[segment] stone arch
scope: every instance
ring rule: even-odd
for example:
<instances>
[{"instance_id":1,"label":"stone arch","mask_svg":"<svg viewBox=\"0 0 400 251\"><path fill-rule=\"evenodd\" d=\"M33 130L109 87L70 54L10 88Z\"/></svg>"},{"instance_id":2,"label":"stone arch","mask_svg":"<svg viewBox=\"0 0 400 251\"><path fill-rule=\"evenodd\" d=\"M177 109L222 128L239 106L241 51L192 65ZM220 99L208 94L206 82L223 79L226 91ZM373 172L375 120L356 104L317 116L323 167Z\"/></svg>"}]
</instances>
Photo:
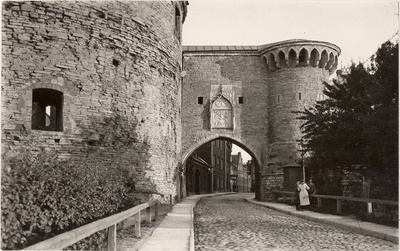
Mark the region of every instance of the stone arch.
<instances>
[{"instance_id":1,"label":"stone arch","mask_svg":"<svg viewBox=\"0 0 400 251\"><path fill-rule=\"evenodd\" d=\"M277 56L278 56L278 67L281 68L287 68L287 66L284 52L280 51L279 52Z\"/></svg>"},{"instance_id":2,"label":"stone arch","mask_svg":"<svg viewBox=\"0 0 400 251\"><path fill-rule=\"evenodd\" d=\"M257 154L257 151L251 147L241 142L241 140L231 135L227 134L220 134L216 133L216 134L211 135L197 142L191 146L182 154L181 163L186 164L186 162L190 155L195 152L196 149L207 143L217 139L221 139L232 142L233 143L241 148L247 152L252 158L255 162L258 167L261 168L261 161L260 163L261 158L262 157Z\"/></svg>"},{"instance_id":3,"label":"stone arch","mask_svg":"<svg viewBox=\"0 0 400 251\"><path fill-rule=\"evenodd\" d=\"M264 67L268 67L266 68L269 69L268 62L268 60L266 56L262 56L261 61L262 59L262 63L266 66Z\"/></svg>"},{"instance_id":4,"label":"stone arch","mask_svg":"<svg viewBox=\"0 0 400 251\"><path fill-rule=\"evenodd\" d=\"M290 49L289 54L289 67L296 67L297 65L297 56L296 52L292 49Z\"/></svg>"},{"instance_id":5,"label":"stone arch","mask_svg":"<svg viewBox=\"0 0 400 251\"><path fill-rule=\"evenodd\" d=\"M311 51L310 64L311 66L316 67L318 65L319 59L319 53L317 49L315 48Z\"/></svg>"},{"instance_id":6,"label":"stone arch","mask_svg":"<svg viewBox=\"0 0 400 251\"><path fill-rule=\"evenodd\" d=\"M299 54L299 66L307 66L308 64L309 58L308 49L307 51L304 47L303 50L302 48Z\"/></svg>"},{"instance_id":7,"label":"stone arch","mask_svg":"<svg viewBox=\"0 0 400 251\"><path fill-rule=\"evenodd\" d=\"M323 50L321 54L321 58L319 63L319 67L322 68L324 68L328 60L328 54L326 50Z\"/></svg>"},{"instance_id":8,"label":"stone arch","mask_svg":"<svg viewBox=\"0 0 400 251\"><path fill-rule=\"evenodd\" d=\"M335 70L337 68L338 62L338 57L336 54L334 57L334 62L329 70L330 72L331 75Z\"/></svg>"},{"instance_id":9,"label":"stone arch","mask_svg":"<svg viewBox=\"0 0 400 251\"><path fill-rule=\"evenodd\" d=\"M329 54L329 59L326 65L325 69L328 70L330 69L333 64L335 59L334 60L334 56L332 52Z\"/></svg>"},{"instance_id":10,"label":"stone arch","mask_svg":"<svg viewBox=\"0 0 400 251\"><path fill-rule=\"evenodd\" d=\"M276 62L275 57L273 53L270 53L268 56L268 65L270 70L275 70L276 68Z\"/></svg>"},{"instance_id":11,"label":"stone arch","mask_svg":"<svg viewBox=\"0 0 400 251\"><path fill-rule=\"evenodd\" d=\"M233 129L234 127L234 123L233 118L234 120L233 111L233 107L230 101L221 95L210 104L210 128L213 129Z\"/></svg>"}]
</instances>

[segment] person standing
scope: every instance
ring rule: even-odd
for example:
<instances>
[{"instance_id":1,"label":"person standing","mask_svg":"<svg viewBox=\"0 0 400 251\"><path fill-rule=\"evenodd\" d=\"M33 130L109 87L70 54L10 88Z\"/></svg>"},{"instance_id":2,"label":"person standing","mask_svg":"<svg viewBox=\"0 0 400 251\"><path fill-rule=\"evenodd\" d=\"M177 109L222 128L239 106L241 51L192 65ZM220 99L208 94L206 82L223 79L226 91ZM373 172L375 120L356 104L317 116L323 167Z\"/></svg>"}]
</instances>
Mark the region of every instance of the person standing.
<instances>
[{"instance_id":1,"label":"person standing","mask_svg":"<svg viewBox=\"0 0 400 251\"><path fill-rule=\"evenodd\" d=\"M304 179L301 179L299 185L298 184L299 195L300 207L300 211L303 211L303 208L306 206L310 205L309 195L307 190L310 190L310 188L304 181Z\"/></svg>"},{"instance_id":2,"label":"person standing","mask_svg":"<svg viewBox=\"0 0 400 251\"><path fill-rule=\"evenodd\" d=\"M294 201L296 206L296 210L298 210L299 212L300 208L299 192L299 187L300 181L297 181L295 185L294 196Z\"/></svg>"},{"instance_id":3,"label":"person standing","mask_svg":"<svg viewBox=\"0 0 400 251\"><path fill-rule=\"evenodd\" d=\"M306 183L309 187L310 189L308 190L309 196L310 204L313 204L310 202L314 201L315 198L313 198L309 195L316 193L316 187L314 183L312 182L312 178L309 178L308 182Z\"/></svg>"}]
</instances>

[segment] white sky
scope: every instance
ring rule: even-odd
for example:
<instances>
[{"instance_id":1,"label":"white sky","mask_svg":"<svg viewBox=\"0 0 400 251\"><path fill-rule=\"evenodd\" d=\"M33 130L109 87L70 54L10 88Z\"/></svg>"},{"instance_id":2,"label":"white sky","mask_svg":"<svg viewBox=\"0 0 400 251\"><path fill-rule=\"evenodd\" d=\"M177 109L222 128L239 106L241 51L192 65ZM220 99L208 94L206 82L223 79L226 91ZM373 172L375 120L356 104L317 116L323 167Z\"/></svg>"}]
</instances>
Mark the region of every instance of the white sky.
<instances>
[{"instance_id":1,"label":"white sky","mask_svg":"<svg viewBox=\"0 0 400 251\"><path fill-rule=\"evenodd\" d=\"M362 0L300 0L294 1L282 0L278 1L274 0L189 0L188 13L183 28L183 45L261 45L291 39L306 39L330 42L340 47L342 51L339 61L345 66L350 65L351 61L357 62L366 60L375 53L380 44L391 38L396 32L399 26L398 13L398 0L379 0L372 1Z\"/></svg>"},{"instance_id":2,"label":"white sky","mask_svg":"<svg viewBox=\"0 0 400 251\"><path fill-rule=\"evenodd\" d=\"M243 160L243 163L246 163L247 161L252 159L250 155L245 151L239 147L234 144L232 146L232 153L230 154L235 155L236 155L240 150L241 154Z\"/></svg>"}]
</instances>

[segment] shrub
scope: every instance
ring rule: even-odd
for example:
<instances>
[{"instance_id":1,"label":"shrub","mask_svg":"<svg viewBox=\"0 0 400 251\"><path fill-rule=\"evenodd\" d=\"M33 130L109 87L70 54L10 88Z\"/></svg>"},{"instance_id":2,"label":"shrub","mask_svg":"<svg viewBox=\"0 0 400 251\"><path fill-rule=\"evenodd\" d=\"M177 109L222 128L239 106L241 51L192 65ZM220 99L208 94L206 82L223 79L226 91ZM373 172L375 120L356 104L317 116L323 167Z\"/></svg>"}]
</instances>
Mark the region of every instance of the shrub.
<instances>
[{"instance_id":1,"label":"shrub","mask_svg":"<svg viewBox=\"0 0 400 251\"><path fill-rule=\"evenodd\" d=\"M3 161L2 166L1 195L2 223L1 227L2 243L2 249L21 249L75 228L134 206L134 203L128 194L134 190L129 171L126 167L115 166L101 167L78 161L61 162L57 158L57 152L41 150L35 151L28 147L15 152L5 152L2 157ZM92 244L91 250L96 248L106 236L100 233L92 236L86 243L74 245L70 249L81 249Z\"/></svg>"}]
</instances>

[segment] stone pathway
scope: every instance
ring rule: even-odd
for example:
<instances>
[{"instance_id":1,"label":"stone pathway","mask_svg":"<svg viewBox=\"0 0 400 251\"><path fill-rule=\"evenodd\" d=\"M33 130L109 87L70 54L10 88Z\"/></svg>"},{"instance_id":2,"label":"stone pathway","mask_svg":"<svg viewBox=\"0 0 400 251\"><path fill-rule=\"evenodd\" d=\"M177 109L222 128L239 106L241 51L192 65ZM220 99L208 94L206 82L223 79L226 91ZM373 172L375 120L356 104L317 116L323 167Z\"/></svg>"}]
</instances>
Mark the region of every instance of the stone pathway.
<instances>
[{"instance_id":1,"label":"stone pathway","mask_svg":"<svg viewBox=\"0 0 400 251\"><path fill-rule=\"evenodd\" d=\"M319 250L376 250L382 251L399 250L399 245L391 242L376 238L362 235L337 228L324 224L311 221L272 210L265 207L245 202L243 194L228 195L202 198L197 204L194 210L195 240L195 250L270 250L278 251Z\"/></svg>"}]
</instances>

